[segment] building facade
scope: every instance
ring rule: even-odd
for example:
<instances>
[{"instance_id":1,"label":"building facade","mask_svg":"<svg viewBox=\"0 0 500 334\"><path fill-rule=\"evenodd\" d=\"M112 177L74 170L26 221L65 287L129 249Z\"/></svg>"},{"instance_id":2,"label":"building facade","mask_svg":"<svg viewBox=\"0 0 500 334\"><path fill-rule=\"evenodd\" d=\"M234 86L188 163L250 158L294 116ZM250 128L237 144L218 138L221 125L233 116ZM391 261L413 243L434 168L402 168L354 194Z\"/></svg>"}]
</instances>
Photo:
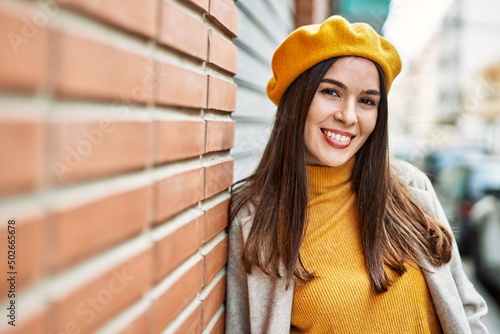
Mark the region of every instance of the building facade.
<instances>
[{"instance_id":1,"label":"building facade","mask_svg":"<svg viewBox=\"0 0 500 334\"><path fill-rule=\"evenodd\" d=\"M410 159L418 163L425 155L434 150L458 147L477 147L493 153L500 153L500 110L498 102L498 79L495 73L500 57L500 26L495 14L500 8L499 2L489 0L473 1L469 0L453 0L433 36L420 54L414 57L411 63L405 65L405 69L391 93L391 109L394 117L391 129L394 133L393 146L398 147L398 142L412 150Z\"/></svg>"}]
</instances>

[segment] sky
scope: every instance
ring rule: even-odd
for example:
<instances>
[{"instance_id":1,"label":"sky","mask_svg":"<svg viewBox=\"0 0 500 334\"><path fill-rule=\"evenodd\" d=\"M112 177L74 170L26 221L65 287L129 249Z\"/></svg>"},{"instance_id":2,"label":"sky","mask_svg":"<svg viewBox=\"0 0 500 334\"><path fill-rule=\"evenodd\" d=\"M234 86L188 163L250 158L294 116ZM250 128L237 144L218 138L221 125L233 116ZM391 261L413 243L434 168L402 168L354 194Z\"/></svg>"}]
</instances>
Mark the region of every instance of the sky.
<instances>
[{"instance_id":1,"label":"sky","mask_svg":"<svg viewBox=\"0 0 500 334\"><path fill-rule=\"evenodd\" d=\"M391 0L389 15L383 27L383 33L388 40L395 45L399 52L404 64L409 64L411 60L418 56L439 26L443 16L447 11L449 7L454 0Z\"/></svg>"}]
</instances>

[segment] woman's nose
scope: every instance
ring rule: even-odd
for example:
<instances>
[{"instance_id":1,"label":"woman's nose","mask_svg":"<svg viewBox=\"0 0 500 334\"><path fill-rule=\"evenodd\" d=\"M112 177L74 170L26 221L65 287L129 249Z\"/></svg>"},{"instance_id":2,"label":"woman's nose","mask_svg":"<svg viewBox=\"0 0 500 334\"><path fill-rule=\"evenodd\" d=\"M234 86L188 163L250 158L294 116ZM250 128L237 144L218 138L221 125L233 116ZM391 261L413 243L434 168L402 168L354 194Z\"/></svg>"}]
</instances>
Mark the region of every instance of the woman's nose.
<instances>
[{"instance_id":1,"label":"woman's nose","mask_svg":"<svg viewBox=\"0 0 500 334\"><path fill-rule=\"evenodd\" d=\"M355 109L355 103L347 101L346 102L342 104L340 109L334 113L334 117L336 120L348 125L356 124L357 120Z\"/></svg>"}]
</instances>

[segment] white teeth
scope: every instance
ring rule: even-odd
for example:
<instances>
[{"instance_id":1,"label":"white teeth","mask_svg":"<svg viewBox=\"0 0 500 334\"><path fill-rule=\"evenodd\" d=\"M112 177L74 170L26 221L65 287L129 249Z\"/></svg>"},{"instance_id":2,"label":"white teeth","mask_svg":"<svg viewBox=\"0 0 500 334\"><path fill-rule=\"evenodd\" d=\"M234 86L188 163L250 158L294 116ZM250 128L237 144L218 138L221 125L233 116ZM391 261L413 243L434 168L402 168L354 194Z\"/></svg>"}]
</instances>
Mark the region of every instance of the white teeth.
<instances>
[{"instance_id":1,"label":"white teeth","mask_svg":"<svg viewBox=\"0 0 500 334\"><path fill-rule=\"evenodd\" d=\"M341 142L349 142L351 139L351 137L347 136L339 135L341 134L336 134L332 132L325 130L322 131L329 137L336 141Z\"/></svg>"}]
</instances>

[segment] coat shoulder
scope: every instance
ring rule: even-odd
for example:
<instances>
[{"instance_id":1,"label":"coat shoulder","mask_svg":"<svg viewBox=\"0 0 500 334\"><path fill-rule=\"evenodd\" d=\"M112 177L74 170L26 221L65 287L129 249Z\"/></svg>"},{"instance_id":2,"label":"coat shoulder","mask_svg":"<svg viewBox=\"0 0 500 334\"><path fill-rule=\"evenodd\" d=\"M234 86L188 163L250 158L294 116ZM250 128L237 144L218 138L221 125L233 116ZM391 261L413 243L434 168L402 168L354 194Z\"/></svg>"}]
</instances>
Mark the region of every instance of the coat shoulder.
<instances>
[{"instance_id":1,"label":"coat shoulder","mask_svg":"<svg viewBox=\"0 0 500 334\"><path fill-rule=\"evenodd\" d=\"M416 188L423 190L428 190L430 183L429 179L425 173L412 164L408 162L396 159L391 159L391 168L394 174L405 184L411 187Z\"/></svg>"}]
</instances>

